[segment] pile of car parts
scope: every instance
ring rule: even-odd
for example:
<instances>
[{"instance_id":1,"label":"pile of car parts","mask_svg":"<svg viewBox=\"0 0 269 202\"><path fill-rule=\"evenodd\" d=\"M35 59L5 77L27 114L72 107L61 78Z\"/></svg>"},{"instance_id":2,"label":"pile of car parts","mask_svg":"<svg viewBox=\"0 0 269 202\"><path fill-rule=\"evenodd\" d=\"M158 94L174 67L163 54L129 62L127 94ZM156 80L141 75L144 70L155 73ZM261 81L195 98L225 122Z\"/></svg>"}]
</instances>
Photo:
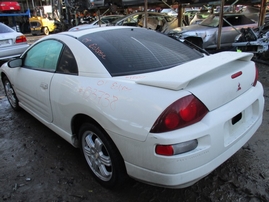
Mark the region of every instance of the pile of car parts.
<instances>
[{"instance_id":1,"label":"pile of car parts","mask_svg":"<svg viewBox=\"0 0 269 202\"><path fill-rule=\"evenodd\" d=\"M250 52L254 53L256 58L259 59L264 59L268 58L269 54L269 48L268 50L269 42L269 23L267 23L263 26L255 29L249 28L243 28L240 30L241 34L236 38L236 42L232 44L236 49L237 51L242 52Z\"/></svg>"}]
</instances>

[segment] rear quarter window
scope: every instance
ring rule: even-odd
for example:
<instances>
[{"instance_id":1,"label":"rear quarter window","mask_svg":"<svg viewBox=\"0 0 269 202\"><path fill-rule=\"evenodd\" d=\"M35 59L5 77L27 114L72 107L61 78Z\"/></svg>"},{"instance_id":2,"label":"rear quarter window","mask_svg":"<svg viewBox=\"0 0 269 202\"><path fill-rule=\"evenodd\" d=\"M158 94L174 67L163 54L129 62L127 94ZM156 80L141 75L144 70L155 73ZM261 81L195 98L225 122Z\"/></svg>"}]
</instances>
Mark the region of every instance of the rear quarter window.
<instances>
[{"instance_id":1,"label":"rear quarter window","mask_svg":"<svg viewBox=\"0 0 269 202\"><path fill-rule=\"evenodd\" d=\"M141 28L131 28L129 29L106 30L105 32L100 32L88 34L81 37L78 39L90 50L92 51L101 62L112 76L119 76L143 73L151 72L169 68L203 57L203 55L181 43L167 36L154 31Z\"/></svg>"}]
</instances>

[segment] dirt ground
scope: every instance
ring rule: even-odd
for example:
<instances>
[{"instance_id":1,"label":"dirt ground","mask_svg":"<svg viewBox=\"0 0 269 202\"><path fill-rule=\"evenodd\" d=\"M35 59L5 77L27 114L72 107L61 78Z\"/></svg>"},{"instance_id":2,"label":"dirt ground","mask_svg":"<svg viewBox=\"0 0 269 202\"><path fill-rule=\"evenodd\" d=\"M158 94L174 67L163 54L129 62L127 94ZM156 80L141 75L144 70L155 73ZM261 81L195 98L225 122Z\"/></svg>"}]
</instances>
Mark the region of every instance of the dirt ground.
<instances>
[{"instance_id":1,"label":"dirt ground","mask_svg":"<svg viewBox=\"0 0 269 202\"><path fill-rule=\"evenodd\" d=\"M269 66L258 64L259 77L264 87L265 105L263 124L249 142L233 156L209 175L192 186L184 189L170 189L155 187L131 180L121 190L115 191L111 191L102 187L90 176L89 171L80 154L79 150L74 148L68 143L43 125L25 111L14 112L9 105L4 93L2 84L0 84L0 201L33 202L39 201L60 202L78 202L82 201L99 202L138 202L172 202L176 201L181 202L208 201L243 202L261 202L269 201L269 137L268 133L269 113Z\"/></svg>"}]
</instances>

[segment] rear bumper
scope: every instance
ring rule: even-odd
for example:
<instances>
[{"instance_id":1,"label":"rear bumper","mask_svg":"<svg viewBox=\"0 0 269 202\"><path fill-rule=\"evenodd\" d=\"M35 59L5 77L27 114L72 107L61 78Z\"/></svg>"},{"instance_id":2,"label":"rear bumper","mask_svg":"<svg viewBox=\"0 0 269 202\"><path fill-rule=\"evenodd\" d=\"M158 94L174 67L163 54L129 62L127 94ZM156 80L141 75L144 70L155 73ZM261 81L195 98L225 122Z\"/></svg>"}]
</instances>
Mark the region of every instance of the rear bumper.
<instances>
[{"instance_id":1,"label":"rear bumper","mask_svg":"<svg viewBox=\"0 0 269 202\"><path fill-rule=\"evenodd\" d=\"M258 129L262 122L263 111L264 107L263 89L261 83L258 82L256 87L251 89L229 103L208 113L200 122L179 130L167 133L159 134L150 134L145 142L133 142L129 145L124 145L128 150L128 154L122 154L124 158L127 171L130 176L141 181L158 186L174 188L183 188L193 184L210 173L237 152L242 146L248 142ZM179 144L177 143L188 141L194 139L198 140L198 146L192 151L177 155L171 156L160 156L155 153L155 146L158 144ZM243 115L241 119L235 123L231 120L239 114Z\"/></svg>"},{"instance_id":2,"label":"rear bumper","mask_svg":"<svg viewBox=\"0 0 269 202\"><path fill-rule=\"evenodd\" d=\"M19 7L16 3L10 2L0 2L0 4L3 4L0 6L0 10L1 12L5 12L20 11L21 10L20 5Z\"/></svg>"},{"instance_id":3,"label":"rear bumper","mask_svg":"<svg viewBox=\"0 0 269 202\"><path fill-rule=\"evenodd\" d=\"M132 177L140 181L157 186L172 188L184 188L192 185L209 174L228 159L234 154L251 138L258 128L262 122L262 117L256 122L255 127L253 127L239 140L228 149L214 159L207 163L201 166L186 172L173 174L165 173L159 173L152 170L145 169L140 167L138 167L132 164L126 163L126 167L129 173L131 173ZM201 159L204 154L203 153L209 152L209 150L201 152ZM198 158L200 154L197 154L198 156L193 158ZM183 162L178 162L177 164L181 163L186 164ZM141 178L141 174L144 176Z\"/></svg>"}]
</instances>

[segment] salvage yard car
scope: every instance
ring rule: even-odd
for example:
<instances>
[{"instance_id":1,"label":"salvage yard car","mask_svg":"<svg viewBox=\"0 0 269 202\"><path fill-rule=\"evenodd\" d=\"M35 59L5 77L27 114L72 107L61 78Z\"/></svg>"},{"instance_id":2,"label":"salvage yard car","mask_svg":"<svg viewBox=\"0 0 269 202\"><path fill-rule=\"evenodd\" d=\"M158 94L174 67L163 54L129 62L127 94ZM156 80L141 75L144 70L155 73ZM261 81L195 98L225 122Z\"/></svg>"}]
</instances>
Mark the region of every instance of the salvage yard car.
<instances>
[{"instance_id":1,"label":"salvage yard car","mask_svg":"<svg viewBox=\"0 0 269 202\"><path fill-rule=\"evenodd\" d=\"M0 22L0 60L7 60L11 58L15 58L20 56L29 46L26 36L19 32L17 32L8 26Z\"/></svg>"},{"instance_id":2,"label":"salvage yard car","mask_svg":"<svg viewBox=\"0 0 269 202\"><path fill-rule=\"evenodd\" d=\"M84 29L94 28L104 26L108 26L109 24L110 23L119 18L121 18L125 16L123 15L106 15L108 16L104 16L100 17L100 22L99 19L97 19L94 21L88 24L81 24L76 26L69 29L68 31L74 31Z\"/></svg>"},{"instance_id":3,"label":"salvage yard car","mask_svg":"<svg viewBox=\"0 0 269 202\"><path fill-rule=\"evenodd\" d=\"M44 37L32 45L20 58L11 60L0 67L0 73L7 98L14 110L24 109L75 147L80 148L94 178L105 187L110 188L120 187L129 176L143 182L164 187L180 188L190 186L214 170L242 147L255 133L261 124L264 105L263 88L258 79L257 71L251 53L223 52L212 55L205 55L176 40L155 31L143 28L114 26L116 27L103 27L72 32L64 32Z\"/></svg>"},{"instance_id":4,"label":"salvage yard car","mask_svg":"<svg viewBox=\"0 0 269 202\"><path fill-rule=\"evenodd\" d=\"M147 28L158 31L162 33L166 34L170 31L178 26L178 20L177 18L163 13L153 12L148 12L147 21ZM129 26L146 27L145 18L145 12L137 12L125 16L121 18L117 19L109 24L111 26Z\"/></svg>"},{"instance_id":5,"label":"salvage yard car","mask_svg":"<svg viewBox=\"0 0 269 202\"><path fill-rule=\"evenodd\" d=\"M193 24L189 26L175 28L167 34L172 37L182 41L187 40L200 47L206 49L216 49L217 47L218 33L218 29L220 22L219 14L212 14L208 16L208 17L198 24ZM257 22L248 18L243 14L234 13L230 14L224 14L223 18L223 22L221 34L221 47L232 47L232 43L234 43L236 36L240 34L240 29L251 27L255 28L258 26Z\"/></svg>"},{"instance_id":6,"label":"salvage yard car","mask_svg":"<svg viewBox=\"0 0 269 202\"><path fill-rule=\"evenodd\" d=\"M0 13L8 13L19 12L21 9L20 4L16 1L4 1L0 0Z\"/></svg>"}]
</instances>

